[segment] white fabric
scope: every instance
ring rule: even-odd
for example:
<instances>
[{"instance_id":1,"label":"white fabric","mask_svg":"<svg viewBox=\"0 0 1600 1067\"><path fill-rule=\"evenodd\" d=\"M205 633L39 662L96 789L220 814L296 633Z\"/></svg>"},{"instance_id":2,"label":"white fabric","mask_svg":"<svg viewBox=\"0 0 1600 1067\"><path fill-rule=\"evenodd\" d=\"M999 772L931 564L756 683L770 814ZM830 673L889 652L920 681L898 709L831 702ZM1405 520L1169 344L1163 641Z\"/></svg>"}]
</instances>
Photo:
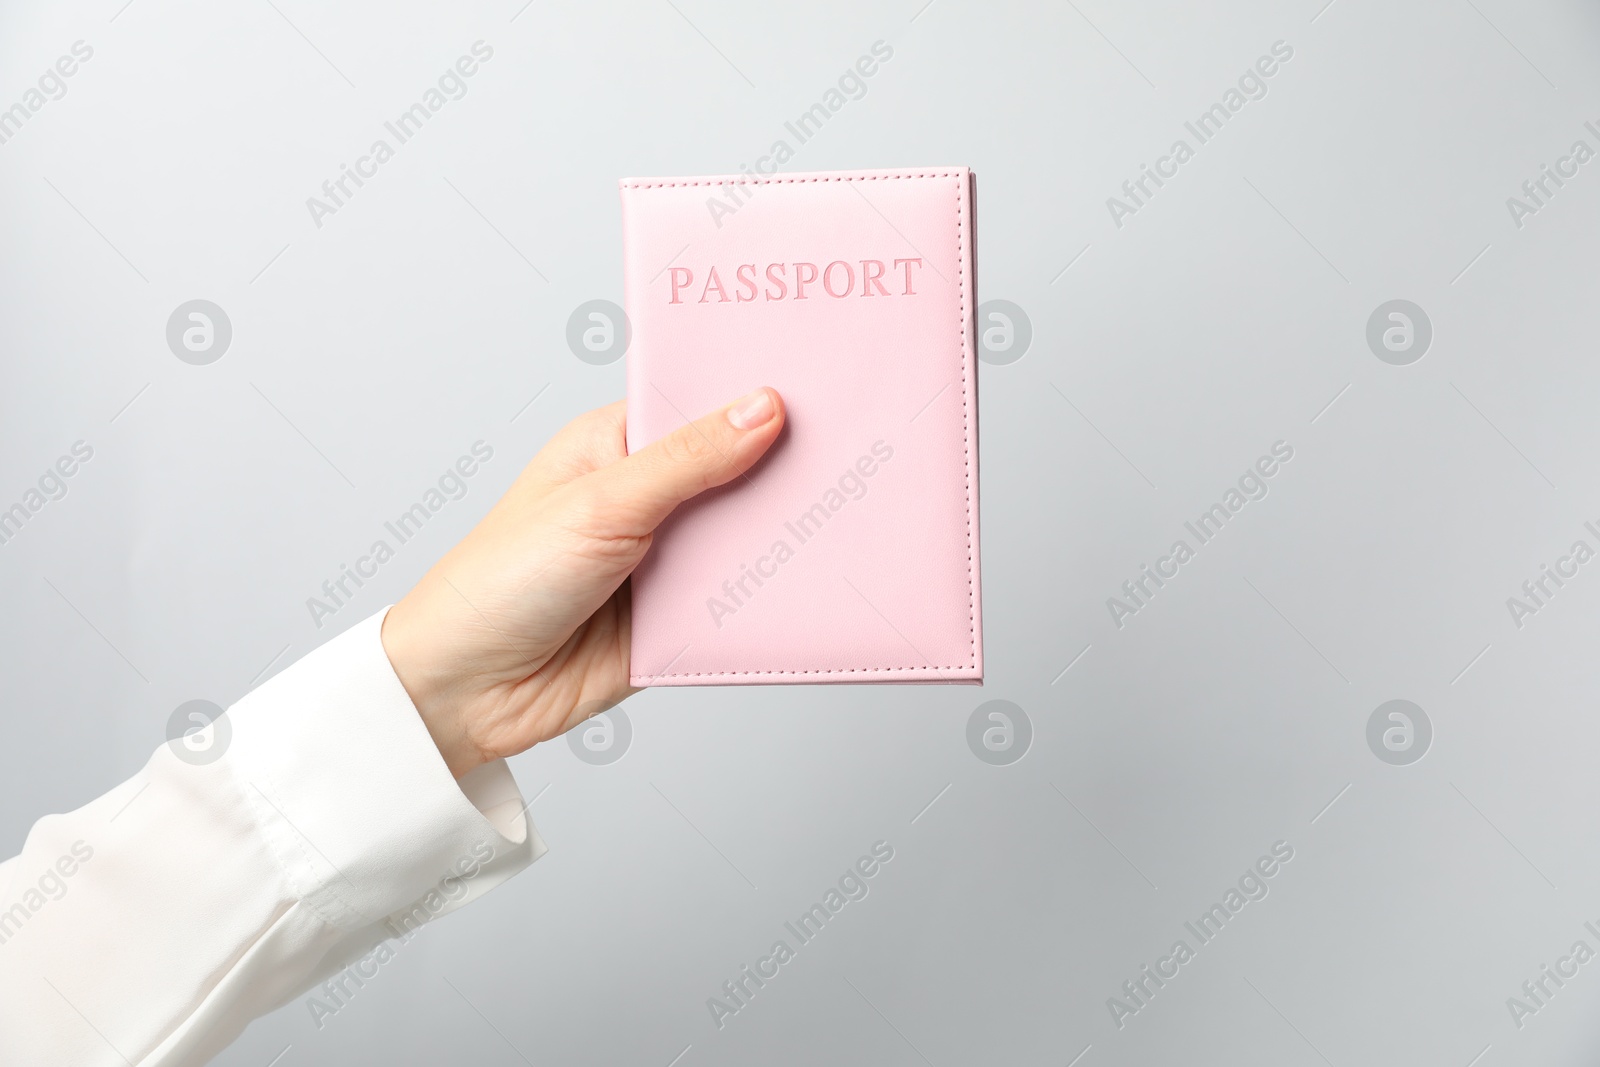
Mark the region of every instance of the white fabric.
<instances>
[{"instance_id":1,"label":"white fabric","mask_svg":"<svg viewBox=\"0 0 1600 1067\"><path fill-rule=\"evenodd\" d=\"M381 612L320 648L238 702L211 730L214 744L231 728L220 759L196 766L162 745L138 775L78 810L38 820L18 856L0 865L0 1065L172 1067L203 1064L242 1031L248 1022L318 984L387 939L409 937L422 922L459 907L506 880L546 851L503 760L454 781L382 649ZM334 985L323 996L335 1008L340 994Z\"/></svg>"}]
</instances>

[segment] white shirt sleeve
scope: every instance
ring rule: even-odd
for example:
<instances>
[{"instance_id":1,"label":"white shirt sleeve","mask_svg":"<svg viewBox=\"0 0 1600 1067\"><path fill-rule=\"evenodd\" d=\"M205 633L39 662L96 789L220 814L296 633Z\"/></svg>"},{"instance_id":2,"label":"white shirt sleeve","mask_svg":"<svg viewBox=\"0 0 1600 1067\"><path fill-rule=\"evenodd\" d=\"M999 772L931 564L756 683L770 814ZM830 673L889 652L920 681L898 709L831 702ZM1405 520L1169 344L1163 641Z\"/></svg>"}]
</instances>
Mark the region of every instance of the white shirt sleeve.
<instances>
[{"instance_id":1,"label":"white shirt sleeve","mask_svg":"<svg viewBox=\"0 0 1600 1067\"><path fill-rule=\"evenodd\" d=\"M421 924L477 898L528 865L546 851L503 760L453 780L382 648L380 613L324 645L238 702L197 738L210 748L164 744L135 777L73 813L43 817L31 829L20 855L0 865L0 1064L180 1067L204 1064L257 1017L323 981L388 939L408 939Z\"/></svg>"}]
</instances>

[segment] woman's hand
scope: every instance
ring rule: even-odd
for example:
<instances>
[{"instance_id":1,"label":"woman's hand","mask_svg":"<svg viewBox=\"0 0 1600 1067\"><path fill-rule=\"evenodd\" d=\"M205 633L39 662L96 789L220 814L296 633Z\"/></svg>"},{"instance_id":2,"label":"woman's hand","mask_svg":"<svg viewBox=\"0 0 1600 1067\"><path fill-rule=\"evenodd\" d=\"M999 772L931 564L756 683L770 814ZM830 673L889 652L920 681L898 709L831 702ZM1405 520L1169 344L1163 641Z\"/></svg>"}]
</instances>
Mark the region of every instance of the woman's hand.
<instances>
[{"instance_id":1,"label":"woman's hand","mask_svg":"<svg viewBox=\"0 0 1600 1067\"><path fill-rule=\"evenodd\" d=\"M785 418L780 396L764 387L628 457L622 401L578 417L539 452L489 514L390 611L381 631L385 650L453 774L460 777L476 767L558 736L589 714L629 696L630 596L624 582L649 549L653 532L677 505L748 470L775 441Z\"/></svg>"}]
</instances>

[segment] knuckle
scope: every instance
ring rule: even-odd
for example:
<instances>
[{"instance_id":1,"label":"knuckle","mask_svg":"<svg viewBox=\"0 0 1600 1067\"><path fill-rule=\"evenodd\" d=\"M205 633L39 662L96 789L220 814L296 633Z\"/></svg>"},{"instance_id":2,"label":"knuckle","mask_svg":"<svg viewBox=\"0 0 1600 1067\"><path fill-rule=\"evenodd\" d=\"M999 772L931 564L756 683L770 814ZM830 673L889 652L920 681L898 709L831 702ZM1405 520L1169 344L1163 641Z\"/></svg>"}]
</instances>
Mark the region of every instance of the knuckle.
<instances>
[{"instance_id":1,"label":"knuckle","mask_svg":"<svg viewBox=\"0 0 1600 1067\"><path fill-rule=\"evenodd\" d=\"M558 520L561 526L578 538L573 549L584 555L601 558L616 558L633 556L641 552L641 543L647 546L648 530L641 527L634 508L608 494L593 492L578 493L564 503Z\"/></svg>"},{"instance_id":2,"label":"knuckle","mask_svg":"<svg viewBox=\"0 0 1600 1067\"><path fill-rule=\"evenodd\" d=\"M561 511L567 527L587 537L603 538L607 536L620 510L607 494L590 491L577 493L567 500Z\"/></svg>"},{"instance_id":3,"label":"knuckle","mask_svg":"<svg viewBox=\"0 0 1600 1067\"><path fill-rule=\"evenodd\" d=\"M606 423L605 417L601 411L588 411L574 417L563 427L562 434L578 438L586 438L603 429Z\"/></svg>"},{"instance_id":4,"label":"knuckle","mask_svg":"<svg viewBox=\"0 0 1600 1067\"><path fill-rule=\"evenodd\" d=\"M662 458L673 465L701 468L716 465L722 458L716 449L697 428L687 427L661 440Z\"/></svg>"}]
</instances>

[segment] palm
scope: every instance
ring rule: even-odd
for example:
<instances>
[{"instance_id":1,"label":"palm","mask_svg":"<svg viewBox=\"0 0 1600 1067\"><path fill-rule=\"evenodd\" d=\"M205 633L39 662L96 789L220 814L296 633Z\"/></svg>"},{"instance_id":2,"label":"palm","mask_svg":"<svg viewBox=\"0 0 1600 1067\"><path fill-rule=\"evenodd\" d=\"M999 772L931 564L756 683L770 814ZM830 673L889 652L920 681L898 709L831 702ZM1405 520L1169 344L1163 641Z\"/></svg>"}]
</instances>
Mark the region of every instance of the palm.
<instances>
[{"instance_id":1,"label":"palm","mask_svg":"<svg viewBox=\"0 0 1600 1067\"><path fill-rule=\"evenodd\" d=\"M587 619L580 623L565 643L537 670L512 685L511 715L499 740L507 751L517 751L559 735L636 691L628 686L630 595L626 582Z\"/></svg>"}]
</instances>

